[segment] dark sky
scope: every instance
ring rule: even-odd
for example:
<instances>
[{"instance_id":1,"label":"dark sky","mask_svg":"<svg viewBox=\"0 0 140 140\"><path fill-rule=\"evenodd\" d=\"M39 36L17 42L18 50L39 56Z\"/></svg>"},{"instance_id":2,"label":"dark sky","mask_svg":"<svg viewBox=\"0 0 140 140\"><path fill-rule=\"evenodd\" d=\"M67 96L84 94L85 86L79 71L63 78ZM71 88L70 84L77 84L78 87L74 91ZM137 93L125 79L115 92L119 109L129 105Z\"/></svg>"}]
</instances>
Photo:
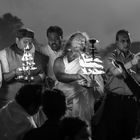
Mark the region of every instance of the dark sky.
<instances>
[{"instance_id":1,"label":"dark sky","mask_svg":"<svg viewBox=\"0 0 140 140\"><path fill-rule=\"evenodd\" d=\"M5 13L9 12L18 17L21 18L25 26L35 31L37 40L43 43L47 42L46 41L45 34L47 28L51 25L58 25L62 27L64 31L64 36L68 36L72 33L78 30L81 31L86 32L91 36L89 37L94 37L100 40L100 45L103 47L115 41L115 34L118 30L123 28L128 30L131 34L133 41L140 41L140 0L0 0L0 17Z\"/></svg>"}]
</instances>

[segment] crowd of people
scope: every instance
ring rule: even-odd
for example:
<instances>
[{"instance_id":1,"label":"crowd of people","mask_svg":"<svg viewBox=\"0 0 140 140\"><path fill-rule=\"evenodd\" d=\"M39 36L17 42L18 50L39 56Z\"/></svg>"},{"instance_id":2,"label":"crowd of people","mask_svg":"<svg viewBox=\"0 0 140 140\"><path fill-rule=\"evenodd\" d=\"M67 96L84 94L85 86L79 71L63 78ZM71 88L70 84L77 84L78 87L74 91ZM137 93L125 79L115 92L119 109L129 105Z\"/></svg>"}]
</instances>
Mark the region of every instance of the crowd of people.
<instances>
[{"instance_id":1,"label":"crowd of people","mask_svg":"<svg viewBox=\"0 0 140 140\"><path fill-rule=\"evenodd\" d=\"M15 41L16 42L9 47L7 47L0 51L0 140L28 140L33 139L68 140L121 140L136 140L140 139L140 94L140 53L134 54L130 51L131 43L130 33L124 29L120 30L116 33L116 38L115 42L116 48L103 59L99 56L97 47L98 41L95 39L91 39L87 33L78 31L74 33L66 40L64 40L62 27L56 26L51 26L46 30L47 46L40 45L34 36L35 33L31 30L23 28L17 30Z\"/></svg>"}]
</instances>

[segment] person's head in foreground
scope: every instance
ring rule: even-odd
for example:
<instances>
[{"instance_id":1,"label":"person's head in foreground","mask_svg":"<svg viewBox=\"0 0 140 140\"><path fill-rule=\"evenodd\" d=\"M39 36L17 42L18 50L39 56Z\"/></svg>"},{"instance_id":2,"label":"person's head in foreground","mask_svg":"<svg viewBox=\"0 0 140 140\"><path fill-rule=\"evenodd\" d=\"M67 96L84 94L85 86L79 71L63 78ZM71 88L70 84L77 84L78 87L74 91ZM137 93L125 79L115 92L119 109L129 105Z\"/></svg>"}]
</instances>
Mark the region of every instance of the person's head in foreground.
<instances>
[{"instance_id":1,"label":"person's head in foreground","mask_svg":"<svg viewBox=\"0 0 140 140\"><path fill-rule=\"evenodd\" d=\"M60 139L63 140L91 140L90 134L89 132L89 128L86 122L77 117L67 117L63 119L61 123L60 135Z\"/></svg>"},{"instance_id":2,"label":"person's head in foreground","mask_svg":"<svg viewBox=\"0 0 140 140\"><path fill-rule=\"evenodd\" d=\"M22 107L29 115L33 115L37 113L39 109L39 108L41 105L41 98L42 90L42 86L40 85L34 84L36 85L29 84L28 85L24 85L23 88L22 86L16 95L15 98L16 102L21 106L22 106Z\"/></svg>"}]
</instances>

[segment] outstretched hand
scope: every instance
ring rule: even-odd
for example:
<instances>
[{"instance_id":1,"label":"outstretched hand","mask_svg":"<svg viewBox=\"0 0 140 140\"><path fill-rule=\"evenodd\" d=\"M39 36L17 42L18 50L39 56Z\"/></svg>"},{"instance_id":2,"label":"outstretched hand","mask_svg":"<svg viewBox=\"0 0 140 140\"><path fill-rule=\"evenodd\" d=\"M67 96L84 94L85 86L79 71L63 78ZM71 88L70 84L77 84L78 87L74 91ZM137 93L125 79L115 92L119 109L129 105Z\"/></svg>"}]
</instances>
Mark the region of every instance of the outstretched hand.
<instances>
[{"instance_id":1,"label":"outstretched hand","mask_svg":"<svg viewBox=\"0 0 140 140\"><path fill-rule=\"evenodd\" d=\"M134 65L138 64L138 62L140 58L140 52L136 53L138 54L135 54L131 62L132 62L132 65Z\"/></svg>"}]
</instances>

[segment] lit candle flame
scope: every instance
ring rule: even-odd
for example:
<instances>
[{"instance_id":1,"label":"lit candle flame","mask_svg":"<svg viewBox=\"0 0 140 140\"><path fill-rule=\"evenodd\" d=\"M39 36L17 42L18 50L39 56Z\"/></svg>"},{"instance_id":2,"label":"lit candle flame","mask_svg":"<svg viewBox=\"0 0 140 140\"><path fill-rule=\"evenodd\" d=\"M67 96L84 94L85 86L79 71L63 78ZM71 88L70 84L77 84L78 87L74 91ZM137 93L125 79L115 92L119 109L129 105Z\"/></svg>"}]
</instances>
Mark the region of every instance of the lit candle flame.
<instances>
[{"instance_id":1,"label":"lit candle flame","mask_svg":"<svg viewBox=\"0 0 140 140\"><path fill-rule=\"evenodd\" d=\"M79 57L79 61L83 74L89 74L87 75L94 74L92 75L99 74L104 74L105 73L103 69L104 67L102 65L102 61L98 58L93 59L93 58L89 56L84 53L82 53L80 59Z\"/></svg>"},{"instance_id":2,"label":"lit candle flame","mask_svg":"<svg viewBox=\"0 0 140 140\"><path fill-rule=\"evenodd\" d=\"M17 79L20 79L29 80L29 81L33 79L33 77L29 74L31 74L31 70L34 70L38 68L34 66L35 64L33 56L33 52L32 49L35 49L33 48L30 49L29 45L28 43L24 49L24 52L22 58L21 57L22 63L22 67L18 69L20 70L18 71L22 71L23 73L23 75L18 76Z\"/></svg>"}]
</instances>

